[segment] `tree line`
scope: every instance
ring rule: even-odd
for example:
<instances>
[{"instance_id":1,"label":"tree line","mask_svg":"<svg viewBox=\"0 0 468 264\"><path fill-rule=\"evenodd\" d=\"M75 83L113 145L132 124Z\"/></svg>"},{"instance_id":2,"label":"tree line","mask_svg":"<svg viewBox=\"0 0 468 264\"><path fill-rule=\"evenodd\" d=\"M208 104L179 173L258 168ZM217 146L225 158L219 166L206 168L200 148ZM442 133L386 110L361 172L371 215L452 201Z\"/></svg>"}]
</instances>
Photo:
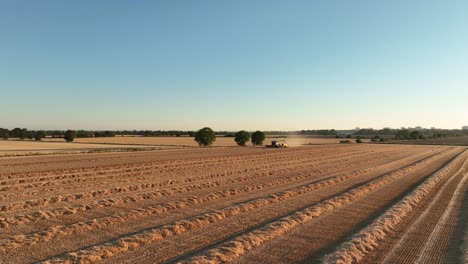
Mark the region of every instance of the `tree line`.
<instances>
[{"instance_id":1,"label":"tree line","mask_svg":"<svg viewBox=\"0 0 468 264\"><path fill-rule=\"evenodd\" d=\"M246 146L247 142L251 141L252 145L262 145L266 137L265 133L260 131L256 131L251 134L244 130L242 130L234 134L234 141L240 146ZM213 144L216 140L216 133L212 129L208 127L204 127L196 132L194 135L194 139L198 144L200 146L209 146Z\"/></svg>"},{"instance_id":2,"label":"tree line","mask_svg":"<svg viewBox=\"0 0 468 264\"><path fill-rule=\"evenodd\" d=\"M258 131L254 132L251 134L244 130L242 130L234 134L234 139L236 143L240 146L246 146L246 143L250 140L253 145L262 145L266 137L264 132ZM204 147L212 145L216 140L217 133L208 127L205 127L193 133L194 140L197 142L200 147ZM78 134L76 131L71 130L67 130L64 134L64 139L68 142L73 141Z\"/></svg>"},{"instance_id":3,"label":"tree line","mask_svg":"<svg viewBox=\"0 0 468 264\"><path fill-rule=\"evenodd\" d=\"M31 139L40 140L48 136L58 138L65 138L68 132L73 130L62 131L54 130L29 130L25 128L15 128L11 130L4 128L0 128L0 138L5 139L11 138L26 139ZM89 137L112 137L117 134L113 131L93 131L79 130L77 131L73 131L74 137L84 138Z\"/></svg>"},{"instance_id":4,"label":"tree line","mask_svg":"<svg viewBox=\"0 0 468 264\"><path fill-rule=\"evenodd\" d=\"M27 139L25 138L39 140L45 137L47 133L44 131L30 131L25 128L15 128L10 131L10 130L4 128L0 128L0 138L5 139L12 138Z\"/></svg>"},{"instance_id":5,"label":"tree line","mask_svg":"<svg viewBox=\"0 0 468 264\"><path fill-rule=\"evenodd\" d=\"M22 140L27 139L34 139L39 141L47 136L63 138L68 142L72 142L75 138L96 137L114 137L119 134L124 135L131 135L148 136L148 133L144 132L141 135L140 132L128 133L128 131L93 131L79 130L77 131L73 130L61 131L29 130L25 128L15 128L11 130L4 128L0 128L0 138L4 139L17 138ZM215 141L217 135L226 135L227 133L214 132L211 128L205 127L196 132L188 131L179 131L175 130L171 131L151 131L154 132L158 132L155 134L151 133L151 135L158 135L180 136L184 135L194 137L194 140L201 146L211 146ZM241 146L245 146L247 142L251 141L253 145L262 145L266 136L264 132L256 131L251 134L245 130L241 130L233 135L235 142Z\"/></svg>"},{"instance_id":6,"label":"tree line","mask_svg":"<svg viewBox=\"0 0 468 264\"><path fill-rule=\"evenodd\" d=\"M153 130L108 130L104 131L84 130L76 130L74 135L78 138L99 137L113 137L118 135L125 136L123 135L130 136L188 136L193 137L196 131L169 130L165 131L161 130L151 131ZM8 138L33 139L37 136L39 138L49 137L64 138L66 131L64 130L29 130L25 128L15 128L11 130L4 128L0 128L0 138L6 139ZM218 135L229 132L219 131L215 133Z\"/></svg>"},{"instance_id":7,"label":"tree line","mask_svg":"<svg viewBox=\"0 0 468 264\"><path fill-rule=\"evenodd\" d=\"M299 131L299 134L304 135L313 135L330 136L334 136L338 134L338 132L334 129L322 129L320 130L303 130Z\"/></svg>"},{"instance_id":8,"label":"tree line","mask_svg":"<svg viewBox=\"0 0 468 264\"><path fill-rule=\"evenodd\" d=\"M468 130L451 129L423 128L418 127L413 129L406 128L396 129L389 128L379 129L366 128L352 131L348 130L323 129L319 130L283 131L263 131L261 135L309 135L332 136L340 137L341 133L346 133L348 138L355 137L367 137L373 139L393 138L399 140L412 140L438 138L450 137L468 135ZM0 138L5 139L12 138L40 140L45 137L52 137L68 139L73 138L104 137L113 137L118 135L125 136L146 136L150 137L163 136L176 136L174 137L184 136L195 137L201 131L163 130L109 130L103 131L81 130L74 131L70 130L65 131L59 130L29 130L25 128L15 128L11 130L4 128L0 128ZM243 130L236 133L229 131L213 131L214 136L234 137L236 142L249 141L251 136L253 137L255 133L251 135L246 131Z\"/></svg>"},{"instance_id":9,"label":"tree line","mask_svg":"<svg viewBox=\"0 0 468 264\"><path fill-rule=\"evenodd\" d=\"M362 129L357 131L352 134L358 136L385 136L392 137L397 140L407 140L430 139L436 138L455 137L468 135L468 130L451 129L447 129L429 128L431 129L423 128L408 128L394 129L386 128L381 130L367 129Z\"/></svg>"}]
</instances>

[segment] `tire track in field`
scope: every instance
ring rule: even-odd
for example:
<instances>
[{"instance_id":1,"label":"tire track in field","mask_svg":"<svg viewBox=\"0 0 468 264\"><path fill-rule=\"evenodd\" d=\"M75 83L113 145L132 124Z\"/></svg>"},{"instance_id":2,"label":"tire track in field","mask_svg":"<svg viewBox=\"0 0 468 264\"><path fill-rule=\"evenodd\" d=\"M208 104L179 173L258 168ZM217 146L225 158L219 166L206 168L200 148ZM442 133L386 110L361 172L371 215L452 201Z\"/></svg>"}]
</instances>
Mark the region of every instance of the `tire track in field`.
<instances>
[{"instance_id":1,"label":"tire track in field","mask_svg":"<svg viewBox=\"0 0 468 264\"><path fill-rule=\"evenodd\" d=\"M259 191L271 187L287 183L291 183L303 179L307 179L315 173L303 174L272 180L268 182L255 185L233 188L211 193L201 197L192 197L173 202L147 207L149 208L139 208L126 213L94 219L69 225L62 225L54 226L46 230L25 235L20 235L10 238L0 240L0 252L10 251L14 248L21 247L48 241L59 236L62 237L82 232L88 232L96 228L102 228L120 222L135 220L141 217L156 214L166 213L175 209L180 209L189 206L218 199L241 194L253 191ZM367 168L340 175L327 177L324 179L317 179L310 183L305 184L298 188L304 188L311 184L318 185L317 189L341 182L357 175L361 175L369 173L383 167L388 167L408 159L412 160L412 156L406 157L378 166L374 166ZM291 191L286 189L284 192Z\"/></svg>"},{"instance_id":2,"label":"tire track in field","mask_svg":"<svg viewBox=\"0 0 468 264\"><path fill-rule=\"evenodd\" d=\"M310 206L314 203L310 202L304 206L305 199L298 198L287 202L290 206L291 210L284 212L289 206L282 205L274 206L260 210L255 213L228 220L225 224L218 224L215 226L194 232L172 241L163 241L149 245L136 251L106 260L105 263L110 263L114 261L125 263L130 263L124 260L132 259L142 263L149 262L149 260L155 260L158 262L165 262L170 259L169 263L175 263L201 252L205 252L210 249L215 248L234 237L244 234L287 215L293 210L300 210ZM320 228L322 225L317 226L319 222L325 225L332 219L332 215L344 220L348 217L341 218L343 211L353 205L360 204L363 200L368 201L369 197L379 196L382 191L386 193L388 188L408 181L416 172L412 172L399 179L397 182L393 182L384 188L378 190L378 193L373 192L349 205L339 208L315 221L312 221L292 230L262 246L262 249L268 249L267 252L259 253L258 249L252 252L260 256L257 258L245 260L240 263L253 263L257 262L264 263L293 263L299 260L293 260L288 257L279 260L274 258L275 256L286 255L289 253L295 257L309 248L304 245L314 244L317 240L325 242L322 238L322 234L318 233L314 240L309 243L300 244L299 241L285 241L281 242L284 238L294 232L298 237L303 238L309 231L306 226L310 226L310 224L316 224L312 229ZM337 191L332 188L328 188L309 195L317 202L331 196L336 195ZM379 170L380 175L385 174L402 167L407 164L400 163L399 166L393 166L393 169L385 171ZM449 156L445 155L435 162L445 164L449 157L453 157L453 153ZM226 237L223 233L218 232L219 229L226 230L230 236ZM356 179L347 181L346 186L350 186ZM278 246L278 248L271 248L271 242ZM342 229L341 224L337 224L335 229ZM268 215L271 209L272 215L267 217L258 215ZM178 245L177 250L171 246L176 243ZM424 167L431 166L434 162L431 162ZM284 211L281 213L277 210L280 208ZM298 232L301 228L305 232ZM426 173L422 177L428 177ZM344 183L338 186L345 186ZM296 250L301 247L301 251ZM415 171L418 173L422 170ZM364 211L368 210L367 206ZM251 223L255 223L254 227Z\"/></svg>"},{"instance_id":3,"label":"tire track in field","mask_svg":"<svg viewBox=\"0 0 468 264\"><path fill-rule=\"evenodd\" d=\"M456 259L461 263L468 263L468 208L468 193L465 193L465 195L462 207L462 211L460 217L461 217L461 221L459 223L459 230L461 231L459 235L459 251L456 255L460 256Z\"/></svg>"},{"instance_id":4,"label":"tire track in field","mask_svg":"<svg viewBox=\"0 0 468 264\"><path fill-rule=\"evenodd\" d=\"M195 256L181 261L184 263L211 263L230 262L247 252L251 251L268 241L280 236L290 230L323 215L331 212L338 208L342 207L396 180L401 177L417 170L425 166L418 163L419 167L415 164L403 167L395 172L384 175L355 187L344 193L339 194L322 202L274 220L254 229L232 238L214 247L203 252L195 253Z\"/></svg>"},{"instance_id":5,"label":"tire track in field","mask_svg":"<svg viewBox=\"0 0 468 264\"><path fill-rule=\"evenodd\" d=\"M215 181L206 184L190 185L184 188L180 188L176 187L171 189L153 192L146 192L141 194L105 199L82 205L61 207L54 210L42 211L38 211L31 214L23 215L18 215L11 217L0 218L0 226L5 227L11 225L24 224L41 219L45 219L82 212L96 208L114 206L119 204L151 199L164 196L183 193L201 189L214 187L231 183L250 181L250 180L273 175L272 171L266 174L258 174L247 176L243 176L232 179ZM351 165L345 166L341 164L334 164L334 168L346 169L355 166L361 166L364 161L362 162L355 162ZM316 174L324 174L332 169L326 170L323 168L315 170ZM281 170L277 173L280 175L285 172Z\"/></svg>"},{"instance_id":6,"label":"tire track in field","mask_svg":"<svg viewBox=\"0 0 468 264\"><path fill-rule=\"evenodd\" d=\"M334 157L325 158L321 160L307 160L307 158L298 159L294 159L293 162L289 161L278 163L276 167L271 165L263 165L245 169L240 169L236 168L234 171L225 169L224 173L219 173L219 172L197 177L187 177L182 179L169 179L165 180L165 183L157 183L160 185L153 184L157 187L159 187L177 184L179 183L193 181L203 179L210 179L217 178L223 176L245 173L249 173L269 170L276 171L272 168L296 167L315 166L319 164L328 160L336 159L337 156L332 156ZM0 195L0 199L10 198L15 197L19 195L26 196L26 195L33 196L37 195L39 191L41 195L44 195L46 190L38 190L32 192L21 192L11 193L4 195ZM77 187L76 185L72 185L68 188L77 188L84 189L84 186ZM136 178L132 178L124 182L135 182ZM49 189L56 192L56 188L51 188L51 186L47 185ZM339 162L345 162L349 160L343 159ZM157 177L158 176L153 174L151 178ZM112 177L122 177L119 175L115 175ZM120 181L113 181L114 185ZM151 179L145 178L147 181L151 181ZM97 187L99 186L94 184L93 187ZM360 158L364 158L368 156L366 156ZM92 179L95 181L98 179ZM119 187L120 190L123 187Z\"/></svg>"},{"instance_id":7,"label":"tire track in field","mask_svg":"<svg viewBox=\"0 0 468 264\"><path fill-rule=\"evenodd\" d=\"M396 181L348 205L338 209L320 219L305 224L265 244L252 252L236 259L235 263L253 263L257 262L280 263L321 263L322 256L330 252L358 230L364 228L397 202L411 192L435 172L446 165L460 152L454 153L442 157L428 164L419 170L410 173ZM362 263L375 263L365 261Z\"/></svg>"},{"instance_id":8,"label":"tire track in field","mask_svg":"<svg viewBox=\"0 0 468 264\"><path fill-rule=\"evenodd\" d=\"M77 174L75 173L71 175L69 180L74 181L81 182L86 180L91 181L102 180L107 177L116 178L127 177L131 179L136 176L145 175L155 175L167 173L171 174L175 174L182 178L181 172L185 171L185 173L193 173L194 169L193 164L183 165L167 168L167 166L161 165L157 168L140 165L140 168L131 170L127 168L120 170L111 169L87 172L83 174ZM334 153L330 155L325 156L321 155L315 155L312 157L310 155L298 155L290 157L289 156L287 161L281 160L271 164L264 162L266 167L275 167L274 164L279 162L286 163L294 162L297 164L301 160L306 160L310 163L317 162L334 157L338 157L339 153ZM362 155L370 153L372 151L358 151L354 152L348 153L340 157L352 157L356 155ZM242 160L244 166L249 164L253 167L258 168L257 159L252 160ZM42 175L41 177L32 178L27 180L32 182L37 181L45 181L50 179ZM54 176L49 177L58 180L62 180L68 176L63 174L58 176L59 172L55 172ZM209 169L217 168L216 164L212 164L208 162L204 163L204 168L211 168ZM239 163L231 160L231 166L239 167ZM4 181L0 185L6 185L11 182ZM31 183L22 183L26 186ZM223 168L228 165L223 164ZM24 181L22 180L12 180L15 181ZM9 187L18 187L16 186L6 186ZM125 174L116 174L120 172Z\"/></svg>"},{"instance_id":9,"label":"tire track in field","mask_svg":"<svg viewBox=\"0 0 468 264\"><path fill-rule=\"evenodd\" d=\"M68 176L75 178L79 176L77 173L88 173L85 175L92 176L93 172L94 174L103 175L111 173L112 175L119 171L117 171L112 167L100 166L102 167L93 167L91 171L83 169L66 170L56 171L50 171L51 177L56 178L65 178ZM286 157L293 160L298 157L303 157L302 152L298 154L292 153L291 156L287 156L283 155L276 158L278 159L268 159L262 160L263 156L250 158L244 157L238 157L233 161L230 162L234 164L239 160L246 162L252 159L255 166L255 160L259 160L265 163L269 161L280 161ZM189 166L182 164L174 164L174 167L169 168L167 171L161 171L164 172L170 172L173 168L180 172L181 167L187 169L186 166L193 172L193 166L199 163L206 164L206 166L211 168L215 164L208 164L210 161L208 160L202 160L198 162L192 162L188 164ZM330 154L331 153L334 155L338 155L341 153L338 151L323 151L312 155L311 153L304 152L305 156L310 155L317 157L322 157ZM32 176L21 180L29 180L34 181L45 178L42 172L41 174L34 173ZM345 153L342 155L347 156L358 155L359 152L364 153L374 152L371 150L358 150L353 153ZM148 164L138 164L139 170L154 170L152 167L146 168ZM123 171L132 171L129 166L124 166L120 165L119 168L122 168ZM160 164L156 166L158 166L161 168L168 168L169 165ZM395 148L390 149L389 147L388 151L395 151ZM138 170L138 167L133 166L133 170ZM405 151L409 150L410 148L405 149ZM69 172L72 174L66 174ZM57 174L63 174L58 176ZM280 154L283 152L279 152Z\"/></svg>"},{"instance_id":10,"label":"tire track in field","mask_svg":"<svg viewBox=\"0 0 468 264\"><path fill-rule=\"evenodd\" d=\"M67 259L71 261L95 261L147 244L167 238L179 235L188 231L203 227L212 223L221 221L229 217L254 210L257 208L265 206L279 200L284 200L285 195L259 199L229 207L210 213L178 221L173 224L167 225L157 228L145 230L134 235L126 236L113 240L109 242L66 254L45 262L46 263L57 263ZM300 224L331 211L384 186L411 172L420 168L432 160L430 157L422 161L401 168L392 173L382 175L360 184L349 189L344 192L326 200L277 220L261 228L244 235L232 242L224 246L222 250L216 252L223 252L225 261L230 260L228 252L238 252L238 245L245 249L260 241L261 243L283 233ZM234 250L226 249L235 246ZM285 197L291 197L292 192ZM200 261L210 260L205 258Z\"/></svg>"},{"instance_id":11,"label":"tire track in field","mask_svg":"<svg viewBox=\"0 0 468 264\"><path fill-rule=\"evenodd\" d=\"M468 174L465 173L462 180L458 185L449 203L447 208L437 223L428 240L422 250L418 259L415 263L442 263L443 259L439 258L437 261L429 260L435 257L433 253L437 251L439 238L444 237L443 233L444 231L443 227L448 224L452 215L454 211L455 205L458 201L457 202L457 198L461 197L466 188L464 189L466 183L468 178Z\"/></svg>"},{"instance_id":12,"label":"tire track in field","mask_svg":"<svg viewBox=\"0 0 468 264\"><path fill-rule=\"evenodd\" d=\"M443 182L441 187L435 190L434 196L428 197L428 201L422 205L416 217L410 221L408 225L404 224L403 234L386 255L383 262L390 263L397 261L405 261L411 256L420 255L416 260L410 260L415 263L427 262L425 263L443 263L443 259L433 259L429 262L427 260L437 254L436 250L445 245L449 242L449 233L441 233L444 231L450 231L447 224L449 220L457 220L449 217L454 212L455 204L460 202L460 195L465 186L467 176L466 167L468 163L468 158L459 170L450 176L450 178ZM442 258L444 256L439 254L438 257ZM409 248L412 252L406 252Z\"/></svg>"},{"instance_id":13,"label":"tire track in field","mask_svg":"<svg viewBox=\"0 0 468 264\"><path fill-rule=\"evenodd\" d=\"M29 179L35 180L35 178L49 175L50 176L55 176L59 172L65 175L68 174L76 174L90 172L97 172L106 173L111 171L116 172L119 170L132 170L139 169L146 166L158 168L179 168L180 166L187 167L206 166L206 164L211 164L216 163L224 165L227 162L248 161L246 160L257 161L277 161L284 158L295 157L312 154L305 149L295 149L293 152L274 152L254 153L247 153L239 155L233 155L218 157L206 157L202 158L180 159L180 157L174 157L174 159L154 162L141 162L129 164L103 165L87 167L63 169L40 171L35 170L31 172L4 173L0 178L6 177L9 179L15 179L19 177L20 180ZM325 153L339 153L339 150L329 149L323 148L325 149L319 149L316 154ZM357 149L356 151L363 151L367 152L372 151L371 149L361 150Z\"/></svg>"},{"instance_id":14,"label":"tire track in field","mask_svg":"<svg viewBox=\"0 0 468 264\"><path fill-rule=\"evenodd\" d=\"M96 171L86 172L85 177L79 177L79 174L72 174L73 180L77 181L88 180L87 177L94 177L90 180L96 181L95 180L102 179L101 177L134 177L139 175L152 174L158 175L159 174L175 174L182 178L184 176L182 172L189 174L199 170L194 168L193 166L189 166L185 167L181 165L173 168L167 168L167 166L163 166L165 169L159 168L156 172L154 168L141 165L140 169L131 170L126 168L121 171L108 168L107 171ZM333 155L323 156L318 155L314 157L299 155L295 157L288 157L288 160L284 160L276 161L275 163L285 164L293 162L294 164L298 164L302 160L308 160L308 163L319 162L325 159L335 158L340 154L334 153ZM244 167L249 164L251 168L257 169L259 164L255 164L256 160L242 160ZM351 157L354 155L361 155L370 153L370 151L360 151L358 152L354 152L341 156L344 157ZM211 168L209 169L218 168L215 164L209 164L204 163L204 168ZM47 180L47 177L42 176L40 177L29 179L32 181L43 180ZM53 178L62 179L67 176L62 174L63 175L56 176L60 172L57 172ZM238 170L239 164L234 162L230 166L236 166L232 169ZM269 165L266 161L264 167L274 167L274 163ZM124 174L115 174L119 172L126 173L130 173L128 176ZM3 186L7 184L7 182L3 182ZM9 187L17 187L15 186L6 186ZM26 185L29 183L23 183Z\"/></svg>"},{"instance_id":15,"label":"tire track in field","mask_svg":"<svg viewBox=\"0 0 468 264\"><path fill-rule=\"evenodd\" d=\"M371 224L356 234L348 241L344 243L334 252L324 257L324 263L345 263L358 262L367 254L376 248L386 237L388 233L392 232L399 223L424 199L425 199L432 189L436 187L438 183L448 177L450 171L466 160L468 151L465 151L458 155L454 160L438 171L429 178L411 193L384 213Z\"/></svg>"}]
</instances>

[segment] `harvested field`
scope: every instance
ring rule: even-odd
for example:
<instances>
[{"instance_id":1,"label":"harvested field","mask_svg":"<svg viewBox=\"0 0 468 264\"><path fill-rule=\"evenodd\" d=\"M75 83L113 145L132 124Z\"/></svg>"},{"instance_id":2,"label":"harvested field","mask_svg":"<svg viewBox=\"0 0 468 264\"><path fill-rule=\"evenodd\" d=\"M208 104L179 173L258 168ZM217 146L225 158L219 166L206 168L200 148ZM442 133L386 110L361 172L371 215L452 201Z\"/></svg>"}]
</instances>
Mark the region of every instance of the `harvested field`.
<instances>
[{"instance_id":1,"label":"harvested field","mask_svg":"<svg viewBox=\"0 0 468 264\"><path fill-rule=\"evenodd\" d=\"M430 145L445 145L464 146L468 146L468 136L462 136L458 137L453 137L433 139L417 140L396 140L392 141L392 143L403 144L409 144Z\"/></svg>"},{"instance_id":2,"label":"harvested field","mask_svg":"<svg viewBox=\"0 0 468 264\"><path fill-rule=\"evenodd\" d=\"M197 143L190 137L144 137L118 136L117 137L95 138L78 138L73 142L66 142L61 138L46 138L42 141L26 140L0 140L0 157L21 156L66 153L112 152L121 152L145 150L168 150L192 148L198 148ZM285 139L290 147L297 147L305 145L312 145L335 144L339 143L340 139L330 138L298 137L269 137L265 140L265 144L269 144L272 140ZM212 147L238 147L233 137L218 137Z\"/></svg>"},{"instance_id":3,"label":"harvested field","mask_svg":"<svg viewBox=\"0 0 468 264\"><path fill-rule=\"evenodd\" d=\"M64 142L62 138L61 142L55 141L38 141L26 140L22 141L18 140L0 140L0 157L9 156L35 155L57 153L74 153L81 152L104 151L124 151L130 149L140 149L149 148L149 146L121 145L114 145L110 144L106 145L100 144L94 144L88 143L80 144Z\"/></svg>"},{"instance_id":4,"label":"harvested field","mask_svg":"<svg viewBox=\"0 0 468 264\"><path fill-rule=\"evenodd\" d=\"M115 136L117 137L85 138L79 138L75 139L76 142L85 143L96 143L119 144L158 146L173 146L194 147L198 146L192 137L149 137ZM295 147L307 144L335 144L344 139L329 138L292 136L286 137L285 136L281 137L270 136L265 139L265 144L269 144L273 140L282 139L286 140L289 145ZM216 147L222 147L237 146L233 137L226 137L218 136L213 146ZM45 139L48 140L63 140L61 139ZM354 139L350 139L353 143Z\"/></svg>"},{"instance_id":5,"label":"harvested field","mask_svg":"<svg viewBox=\"0 0 468 264\"><path fill-rule=\"evenodd\" d=\"M0 263L199 263L353 263L463 263L468 251L463 233L467 211L466 196L468 185L468 151L465 147L355 144L310 146L284 149L246 148L218 148L116 153L95 153L67 155L0 158Z\"/></svg>"}]
</instances>

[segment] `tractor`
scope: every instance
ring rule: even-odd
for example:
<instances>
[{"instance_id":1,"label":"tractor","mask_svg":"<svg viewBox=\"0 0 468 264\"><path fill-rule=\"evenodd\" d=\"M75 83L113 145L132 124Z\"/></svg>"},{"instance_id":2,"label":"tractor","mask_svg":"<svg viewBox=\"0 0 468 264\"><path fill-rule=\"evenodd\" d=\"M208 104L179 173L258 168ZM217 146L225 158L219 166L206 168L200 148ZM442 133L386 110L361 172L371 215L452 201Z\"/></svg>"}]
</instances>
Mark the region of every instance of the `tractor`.
<instances>
[{"instance_id":1,"label":"tractor","mask_svg":"<svg viewBox=\"0 0 468 264\"><path fill-rule=\"evenodd\" d=\"M266 145L266 147L271 148L287 148L288 146L288 145L285 140L273 140L270 145Z\"/></svg>"}]
</instances>

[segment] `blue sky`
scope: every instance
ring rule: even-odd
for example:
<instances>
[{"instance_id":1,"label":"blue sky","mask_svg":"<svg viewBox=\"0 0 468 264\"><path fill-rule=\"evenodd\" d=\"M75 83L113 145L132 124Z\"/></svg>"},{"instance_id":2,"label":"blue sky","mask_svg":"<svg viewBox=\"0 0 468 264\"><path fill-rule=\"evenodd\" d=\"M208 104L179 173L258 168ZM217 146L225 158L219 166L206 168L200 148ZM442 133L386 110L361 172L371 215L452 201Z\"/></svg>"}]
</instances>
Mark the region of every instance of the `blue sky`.
<instances>
[{"instance_id":1,"label":"blue sky","mask_svg":"<svg viewBox=\"0 0 468 264\"><path fill-rule=\"evenodd\" d=\"M208 125L217 130L257 129L280 130L331 128L424 126L429 127L457 128L468 123L468 1L172 1L20 1L6 0L0 2L0 127L24 127L35 129L195 129Z\"/></svg>"}]
</instances>

